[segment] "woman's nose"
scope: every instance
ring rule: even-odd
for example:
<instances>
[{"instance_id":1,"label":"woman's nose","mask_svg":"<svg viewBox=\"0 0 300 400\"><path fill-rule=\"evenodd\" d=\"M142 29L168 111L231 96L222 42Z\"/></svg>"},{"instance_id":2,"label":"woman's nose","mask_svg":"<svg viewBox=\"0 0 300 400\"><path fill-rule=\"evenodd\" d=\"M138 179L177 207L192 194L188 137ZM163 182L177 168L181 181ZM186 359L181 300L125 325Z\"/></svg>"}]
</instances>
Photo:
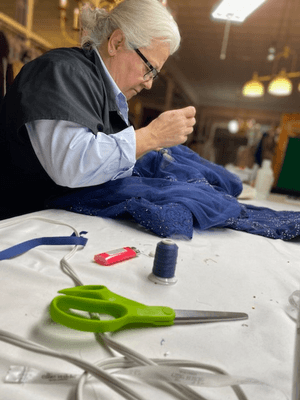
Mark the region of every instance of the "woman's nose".
<instances>
[{"instance_id":1,"label":"woman's nose","mask_svg":"<svg viewBox=\"0 0 300 400\"><path fill-rule=\"evenodd\" d=\"M143 82L143 85L145 89L150 90L152 88L153 80L152 78L148 80Z\"/></svg>"}]
</instances>

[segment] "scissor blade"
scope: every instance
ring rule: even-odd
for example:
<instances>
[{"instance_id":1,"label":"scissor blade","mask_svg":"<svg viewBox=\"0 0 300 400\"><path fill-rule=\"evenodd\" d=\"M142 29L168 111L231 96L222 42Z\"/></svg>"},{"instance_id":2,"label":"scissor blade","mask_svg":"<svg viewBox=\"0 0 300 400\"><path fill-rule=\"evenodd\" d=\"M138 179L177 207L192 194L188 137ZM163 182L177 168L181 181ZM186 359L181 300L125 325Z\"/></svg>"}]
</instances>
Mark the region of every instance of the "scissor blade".
<instances>
[{"instance_id":1,"label":"scissor blade","mask_svg":"<svg viewBox=\"0 0 300 400\"><path fill-rule=\"evenodd\" d=\"M174 320L174 324L186 324L199 323L227 321L231 321L248 319L248 314L244 313L236 312L223 312L211 311L189 310L175 310L176 316Z\"/></svg>"}]
</instances>

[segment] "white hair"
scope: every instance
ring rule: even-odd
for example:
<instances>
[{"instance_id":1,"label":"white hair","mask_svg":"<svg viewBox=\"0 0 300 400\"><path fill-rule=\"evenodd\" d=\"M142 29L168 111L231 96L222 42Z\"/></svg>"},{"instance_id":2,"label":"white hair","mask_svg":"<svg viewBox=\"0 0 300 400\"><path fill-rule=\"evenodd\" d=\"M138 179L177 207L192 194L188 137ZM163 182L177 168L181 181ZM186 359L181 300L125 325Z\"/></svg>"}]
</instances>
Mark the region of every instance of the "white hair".
<instances>
[{"instance_id":1,"label":"white hair","mask_svg":"<svg viewBox=\"0 0 300 400\"><path fill-rule=\"evenodd\" d=\"M83 47L91 45L98 47L117 29L121 29L125 36L127 48L135 48L150 47L152 40L157 39L169 43L170 47L170 54L172 54L179 48L180 42L180 34L177 24L168 10L157 0L125 0L108 13L105 9L96 8L92 9L88 6L83 7L81 15L82 26L84 34L81 43Z\"/></svg>"}]
</instances>

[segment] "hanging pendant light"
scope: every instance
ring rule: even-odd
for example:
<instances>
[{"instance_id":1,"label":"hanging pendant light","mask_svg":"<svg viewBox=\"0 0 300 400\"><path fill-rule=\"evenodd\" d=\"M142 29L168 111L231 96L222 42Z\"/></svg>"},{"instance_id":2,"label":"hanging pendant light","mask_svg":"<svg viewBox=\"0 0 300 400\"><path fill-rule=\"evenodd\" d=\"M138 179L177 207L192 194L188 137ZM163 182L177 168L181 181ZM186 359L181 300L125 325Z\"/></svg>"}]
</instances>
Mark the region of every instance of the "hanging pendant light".
<instances>
[{"instance_id":1,"label":"hanging pendant light","mask_svg":"<svg viewBox=\"0 0 300 400\"><path fill-rule=\"evenodd\" d=\"M258 74L255 72L253 75L252 79L244 84L242 91L242 94L246 97L254 97L252 98L262 97L264 94L264 88L263 84L259 81Z\"/></svg>"},{"instance_id":2,"label":"hanging pendant light","mask_svg":"<svg viewBox=\"0 0 300 400\"><path fill-rule=\"evenodd\" d=\"M288 77L285 69L282 69L280 73L271 81L268 87L268 92L273 95L278 96L287 96L291 94L292 92L292 83L290 79Z\"/></svg>"},{"instance_id":3,"label":"hanging pendant light","mask_svg":"<svg viewBox=\"0 0 300 400\"><path fill-rule=\"evenodd\" d=\"M247 97L261 97L264 92L264 88L262 82L266 81L270 81L268 88L268 93L275 96L280 97L288 96L292 94L293 87L291 79L296 78L300 78L300 71L296 71L286 72L286 69L283 68L277 75L273 74L268 76L258 76L256 72L253 74L253 78L249 81L244 84L242 91L243 95ZM284 51L276 56L277 63L280 58L287 58L292 52L297 54L288 47L285 47ZM298 86L298 90L300 93L300 83ZM273 70L277 70L274 67Z\"/></svg>"}]
</instances>

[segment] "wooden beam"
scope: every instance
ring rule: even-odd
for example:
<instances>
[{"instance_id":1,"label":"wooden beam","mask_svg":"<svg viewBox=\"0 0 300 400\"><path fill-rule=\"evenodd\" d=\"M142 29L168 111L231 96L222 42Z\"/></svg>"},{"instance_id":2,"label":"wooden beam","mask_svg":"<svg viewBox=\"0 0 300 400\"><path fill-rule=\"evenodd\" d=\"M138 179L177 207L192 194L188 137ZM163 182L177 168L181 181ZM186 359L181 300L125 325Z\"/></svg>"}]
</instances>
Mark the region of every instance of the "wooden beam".
<instances>
[{"instance_id":1,"label":"wooden beam","mask_svg":"<svg viewBox=\"0 0 300 400\"><path fill-rule=\"evenodd\" d=\"M170 57L170 58L166 64L165 68L167 72L171 76L173 80L177 85L184 93L191 103L191 105L197 106L198 104L198 97L197 93L185 76L181 71L176 64L176 61Z\"/></svg>"},{"instance_id":2,"label":"wooden beam","mask_svg":"<svg viewBox=\"0 0 300 400\"><path fill-rule=\"evenodd\" d=\"M32 40L35 44L42 48L46 50L48 50L54 47L52 44L45 40L41 37L19 23L5 14L1 12L0 13L0 27L2 25L10 31L10 32L19 34L23 35L26 39Z\"/></svg>"},{"instance_id":3,"label":"wooden beam","mask_svg":"<svg viewBox=\"0 0 300 400\"><path fill-rule=\"evenodd\" d=\"M174 93L175 83L173 79L169 78L167 78L167 88L165 102L165 110L170 110L172 107L172 102Z\"/></svg>"}]
</instances>

